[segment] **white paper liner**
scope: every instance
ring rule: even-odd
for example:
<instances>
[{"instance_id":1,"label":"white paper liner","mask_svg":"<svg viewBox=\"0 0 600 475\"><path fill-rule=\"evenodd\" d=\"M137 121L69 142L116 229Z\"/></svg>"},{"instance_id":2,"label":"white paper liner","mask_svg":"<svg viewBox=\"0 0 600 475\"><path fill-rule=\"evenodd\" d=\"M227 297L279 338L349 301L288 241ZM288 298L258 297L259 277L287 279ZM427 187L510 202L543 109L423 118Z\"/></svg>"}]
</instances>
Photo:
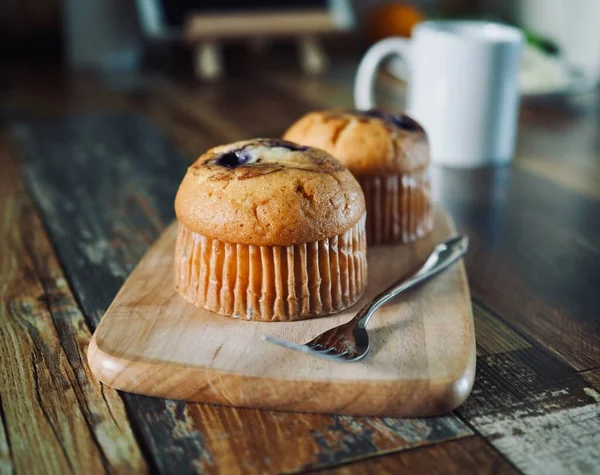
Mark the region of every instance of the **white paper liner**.
<instances>
[{"instance_id":1,"label":"white paper liner","mask_svg":"<svg viewBox=\"0 0 600 475\"><path fill-rule=\"evenodd\" d=\"M431 209L431 188L429 175L427 170L424 170L409 174L382 176L367 176L357 177L365 195L367 214L367 221L366 226L369 245L401 243L411 242L428 234L433 229L433 221Z\"/></svg>"},{"instance_id":2,"label":"white paper liner","mask_svg":"<svg viewBox=\"0 0 600 475\"><path fill-rule=\"evenodd\" d=\"M175 283L177 291L186 301L214 312L236 318L263 321L290 321L325 315L341 311L355 303L363 293L367 279L365 215L351 228L342 234L316 242L287 246L253 246L225 243L191 231L180 223L175 254Z\"/></svg>"}]
</instances>

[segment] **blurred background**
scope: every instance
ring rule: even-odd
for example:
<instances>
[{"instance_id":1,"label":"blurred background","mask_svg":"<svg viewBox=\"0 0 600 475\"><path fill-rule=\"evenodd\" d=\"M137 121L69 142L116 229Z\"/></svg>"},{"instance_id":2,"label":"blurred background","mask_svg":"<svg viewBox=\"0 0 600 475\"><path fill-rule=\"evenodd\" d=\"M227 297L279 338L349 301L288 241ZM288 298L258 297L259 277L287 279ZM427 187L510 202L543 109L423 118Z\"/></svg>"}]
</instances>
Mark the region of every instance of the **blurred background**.
<instances>
[{"instance_id":1,"label":"blurred background","mask_svg":"<svg viewBox=\"0 0 600 475\"><path fill-rule=\"evenodd\" d=\"M528 42L524 57L521 85L525 94L547 93L589 87L597 83L600 76L600 0L410 0L400 1L378 0L249 0L202 1L124 0L4 0L0 5L0 30L3 67L25 63L59 62L67 68L109 71L163 70L173 67L187 69L201 80L212 80L225 76L243 75L249 57L253 68L269 71L280 67L282 61L297 65L303 73L317 75L323 73L329 65L357 59L375 41L388 36L410 36L413 25L426 19L453 18L486 18L514 24L526 30ZM398 76L400 65L390 64L389 73Z\"/></svg>"}]
</instances>

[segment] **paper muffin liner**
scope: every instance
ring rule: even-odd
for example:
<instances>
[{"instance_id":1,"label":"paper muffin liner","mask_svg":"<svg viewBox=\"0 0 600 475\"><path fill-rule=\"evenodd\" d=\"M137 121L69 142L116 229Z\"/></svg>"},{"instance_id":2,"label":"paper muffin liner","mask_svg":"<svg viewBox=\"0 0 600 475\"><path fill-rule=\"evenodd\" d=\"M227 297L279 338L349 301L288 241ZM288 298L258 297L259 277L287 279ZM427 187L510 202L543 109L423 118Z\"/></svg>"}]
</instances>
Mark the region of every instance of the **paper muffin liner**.
<instances>
[{"instance_id":1,"label":"paper muffin liner","mask_svg":"<svg viewBox=\"0 0 600 475\"><path fill-rule=\"evenodd\" d=\"M236 318L261 321L289 321L325 315L340 311L354 304L361 296L366 285L367 277L365 215L345 233L315 242L285 246L254 246L226 243L191 231L179 222L175 255L175 282L177 291L188 302L214 312Z\"/></svg>"},{"instance_id":2,"label":"paper muffin liner","mask_svg":"<svg viewBox=\"0 0 600 475\"><path fill-rule=\"evenodd\" d=\"M414 173L388 176L367 176L357 177L365 195L367 214L367 238L370 245L412 242L428 234L433 229L433 221L431 209L431 188L428 170L426 169Z\"/></svg>"}]
</instances>

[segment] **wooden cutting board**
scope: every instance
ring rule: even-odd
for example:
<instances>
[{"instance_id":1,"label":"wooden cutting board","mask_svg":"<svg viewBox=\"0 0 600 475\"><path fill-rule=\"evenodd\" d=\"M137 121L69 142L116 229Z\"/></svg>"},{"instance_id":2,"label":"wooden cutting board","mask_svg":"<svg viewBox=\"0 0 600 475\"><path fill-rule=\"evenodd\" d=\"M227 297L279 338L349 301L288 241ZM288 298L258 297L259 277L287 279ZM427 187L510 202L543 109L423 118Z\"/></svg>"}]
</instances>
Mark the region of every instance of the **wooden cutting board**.
<instances>
[{"instance_id":1,"label":"wooden cutting board","mask_svg":"<svg viewBox=\"0 0 600 475\"><path fill-rule=\"evenodd\" d=\"M174 291L172 260L176 235L176 222L171 225L144 257L123 286L103 318L90 343L88 361L95 376L105 383L121 390L153 396L229 405L293 411L386 416L424 416L448 412L463 403L472 388L475 368L475 340L469 290L462 261L434 279L381 308L368 325L372 346L371 354L359 363L338 363L295 352L261 341L260 336L266 334L302 343L308 341L326 329L346 321L367 301L425 259L435 244L454 232L453 224L441 209L435 209L435 231L427 238L411 245L374 247L368 249L369 283L365 296L356 306L338 315L292 323L259 323L227 318L196 308L182 300Z\"/></svg>"}]
</instances>

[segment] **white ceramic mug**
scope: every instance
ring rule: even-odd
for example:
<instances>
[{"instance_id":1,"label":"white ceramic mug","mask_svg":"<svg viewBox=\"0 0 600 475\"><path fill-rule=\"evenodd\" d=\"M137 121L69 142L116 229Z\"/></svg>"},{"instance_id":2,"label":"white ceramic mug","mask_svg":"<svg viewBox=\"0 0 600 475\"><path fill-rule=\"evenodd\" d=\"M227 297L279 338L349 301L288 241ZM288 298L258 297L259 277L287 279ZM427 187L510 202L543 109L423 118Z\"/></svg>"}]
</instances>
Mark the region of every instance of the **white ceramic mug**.
<instances>
[{"instance_id":1,"label":"white ceramic mug","mask_svg":"<svg viewBox=\"0 0 600 475\"><path fill-rule=\"evenodd\" d=\"M513 158L515 143L519 101L519 74L523 41L523 35L519 29L501 24L482 21L427 21L416 26L411 39L389 38L374 45L365 55L358 69L354 92L355 104L358 109L369 109L375 107L373 90L376 71L382 61L390 56L399 55L406 64L408 89L407 96L407 113L421 123L428 134L433 162L449 166L468 167L505 164Z\"/></svg>"}]
</instances>

